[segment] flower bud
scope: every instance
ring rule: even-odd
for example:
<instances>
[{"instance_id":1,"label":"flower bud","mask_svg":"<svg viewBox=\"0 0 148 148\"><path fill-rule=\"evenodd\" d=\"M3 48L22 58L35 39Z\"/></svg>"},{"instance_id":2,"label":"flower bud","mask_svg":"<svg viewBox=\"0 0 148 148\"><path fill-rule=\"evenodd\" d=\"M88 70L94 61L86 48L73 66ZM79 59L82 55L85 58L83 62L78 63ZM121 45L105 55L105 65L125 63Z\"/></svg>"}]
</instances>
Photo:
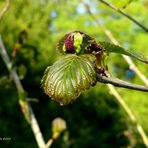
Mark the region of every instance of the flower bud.
<instances>
[{"instance_id":1,"label":"flower bud","mask_svg":"<svg viewBox=\"0 0 148 148\"><path fill-rule=\"evenodd\" d=\"M55 118L52 122L52 126L53 138L55 139L67 128L65 120L59 117L57 118Z\"/></svg>"},{"instance_id":2,"label":"flower bud","mask_svg":"<svg viewBox=\"0 0 148 148\"><path fill-rule=\"evenodd\" d=\"M63 47L63 51L69 53L75 53L74 42L74 35L72 34L68 34L65 40L64 46Z\"/></svg>"},{"instance_id":3,"label":"flower bud","mask_svg":"<svg viewBox=\"0 0 148 148\"><path fill-rule=\"evenodd\" d=\"M77 32L73 32L68 34L67 34L64 41L63 50L65 53L79 53L81 51L82 47L83 37L81 33Z\"/></svg>"},{"instance_id":4,"label":"flower bud","mask_svg":"<svg viewBox=\"0 0 148 148\"><path fill-rule=\"evenodd\" d=\"M63 53L72 53L81 54L88 53L92 53L94 54L99 52L105 49L91 37L88 35L82 32L78 31L74 31L74 32L69 33L64 36L58 43L58 50L62 52Z\"/></svg>"}]
</instances>

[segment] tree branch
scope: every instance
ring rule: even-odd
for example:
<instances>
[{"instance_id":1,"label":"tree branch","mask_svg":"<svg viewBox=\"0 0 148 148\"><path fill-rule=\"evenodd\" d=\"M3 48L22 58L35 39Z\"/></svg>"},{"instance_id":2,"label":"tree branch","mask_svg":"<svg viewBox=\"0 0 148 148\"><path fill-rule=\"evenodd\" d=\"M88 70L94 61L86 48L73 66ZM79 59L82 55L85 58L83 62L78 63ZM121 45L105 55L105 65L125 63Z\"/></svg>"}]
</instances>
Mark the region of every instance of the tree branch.
<instances>
[{"instance_id":1,"label":"tree branch","mask_svg":"<svg viewBox=\"0 0 148 148\"><path fill-rule=\"evenodd\" d=\"M108 83L118 87L122 87L130 89L137 90L141 91L148 92L148 87L147 87L140 85L129 83L125 81L115 78L102 76L100 75L96 76L98 77L98 81L102 83Z\"/></svg>"},{"instance_id":2,"label":"tree branch","mask_svg":"<svg viewBox=\"0 0 148 148\"><path fill-rule=\"evenodd\" d=\"M14 82L15 83L19 98L19 103L25 118L26 118L31 127L35 137L37 143L39 148L45 148L45 143L41 132L38 124L34 114L30 105L28 104L27 99L26 93L19 79L17 72L13 69L12 68L12 64L7 53L2 40L1 35L0 38L0 53L3 60L9 72L12 76L12 78Z\"/></svg>"},{"instance_id":3,"label":"tree branch","mask_svg":"<svg viewBox=\"0 0 148 148\"><path fill-rule=\"evenodd\" d=\"M11 0L6 0L6 3L2 10L0 12L0 21L4 15L7 11L10 5Z\"/></svg>"},{"instance_id":4,"label":"tree branch","mask_svg":"<svg viewBox=\"0 0 148 148\"><path fill-rule=\"evenodd\" d=\"M148 32L148 28L147 28L142 24L135 19L131 16L125 12L111 4L110 4L107 2L103 0L99 0L100 2L111 8L121 14L126 17L137 25L141 28L146 32Z\"/></svg>"}]
</instances>

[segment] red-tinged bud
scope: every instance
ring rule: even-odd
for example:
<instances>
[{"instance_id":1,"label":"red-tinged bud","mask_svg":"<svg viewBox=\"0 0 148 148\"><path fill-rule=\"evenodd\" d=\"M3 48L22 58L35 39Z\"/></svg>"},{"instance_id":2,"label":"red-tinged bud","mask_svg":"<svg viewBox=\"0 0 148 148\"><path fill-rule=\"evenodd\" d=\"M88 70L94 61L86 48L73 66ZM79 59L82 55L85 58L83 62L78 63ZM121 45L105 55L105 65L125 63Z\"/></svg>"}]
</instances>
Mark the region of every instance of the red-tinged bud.
<instances>
[{"instance_id":1,"label":"red-tinged bud","mask_svg":"<svg viewBox=\"0 0 148 148\"><path fill-rule=\"evenodd\" d=\"M97 53L105 50L100 44L96 42L93 38L86 34L80 31L74 31L72 32L71 32L67 34L62 38L59 40L57 48L59 51L65 54L66 52L66 54L71 53L79 54L80 56L80 54L89 53L97 54Z\"/></svg>"},{"instance_id":2,"label":"red-tinged bud","mask_svg":"<svg viewBox=\"0 0 148 148\"><path fill-rule=\"evenodd\" d=\"M68 34L65 40L65 44L66 52L69 53L74 53L75 52L74 43L74 35L72 34Z\"/></svg>"}]
</instances>

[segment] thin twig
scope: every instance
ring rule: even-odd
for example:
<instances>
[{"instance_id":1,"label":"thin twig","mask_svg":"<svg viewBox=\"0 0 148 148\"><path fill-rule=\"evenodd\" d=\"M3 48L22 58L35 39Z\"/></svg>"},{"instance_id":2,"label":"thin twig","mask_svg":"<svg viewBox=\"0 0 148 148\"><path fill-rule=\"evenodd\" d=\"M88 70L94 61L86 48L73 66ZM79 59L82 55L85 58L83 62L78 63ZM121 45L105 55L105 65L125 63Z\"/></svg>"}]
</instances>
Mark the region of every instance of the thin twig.
<instances>
[{"instance_id":1,"label":"thin twig","mask_svg":"<svg viewBox=\"0 0 148 148\"><path fill-rule=\"evenodd\" d=\"M11 0L6 0L6 3L2 10L0 12L0 21L4 15L7 11L10 5Z\"/></svg>"},{"instance_id":2,"label":"thin twig","mask_svg":"<svg viewBox=\"0 0 148 148\"><path fill-rule=\"evenodd\" d=\"M107 2L103 0L99 0L100 2L111 8L119 13L123 15L133 22L145 31L148 32L148 28L147 28L142 24L135 19L131 16L122 10Z\"/></svg>"},{"instance_id":3,"label":"thin twig","mask_svg":"<svg viewBox=\"0 0 148 148\"><path fill-rule=\"evenodd\" d=\"M33 132L36 140L39 148L46 148L46 144L45 143L41 132L37 121L33 112L32 113L32 109L30 107L31 114L30 112L30 117L31 121L30 124Z\"/></svg>"},{"instance_id":4,"label":"thin twig","mask_svg":"<svg viewBox=\"0 0 148 148\"><path fill-rule=\"evenodd\" d=\"M137 90L141 91L148 92L148 87L147 87L140 85L129 83L125 81L115 78L102 76L100 75L96 76L98 77L98 81L102 83L107 83L111 84L115 86L122 87L130 89Z\"/></svg>"},{"instance_id":5,"label":"thin twig","mask_svg":"<svg viewBox=\"0 0 148 148\"><path fill-rule=\"evenodd\" d=\"M41 132L38 124L34 114L31 107L28 103L27 101L27 97L25 95L26 93L19 79L17 72L13 69L12 68L12 64L7 53L2 40L1 35L0 38L0 53L3 60L9 72L10 73L15 84L18 92L19 100L20 105L23 111L24 116L29 120L27 120L30 125L35 137L37 143L39 148L45 148L45 143ZM25 98L22 98L23 97Z\"/></svg>"},{"instance_id":6,"label":"thin twig","mask_svg":"<svg viewBox=\"0 0 148 148\"><path fill-rule=\"evenodd\" d=\"M54 142L54 138L50 138L52 139L49 139L46 145L46 148L49 148L52 144Z\"/></svg>"}]
</instances>

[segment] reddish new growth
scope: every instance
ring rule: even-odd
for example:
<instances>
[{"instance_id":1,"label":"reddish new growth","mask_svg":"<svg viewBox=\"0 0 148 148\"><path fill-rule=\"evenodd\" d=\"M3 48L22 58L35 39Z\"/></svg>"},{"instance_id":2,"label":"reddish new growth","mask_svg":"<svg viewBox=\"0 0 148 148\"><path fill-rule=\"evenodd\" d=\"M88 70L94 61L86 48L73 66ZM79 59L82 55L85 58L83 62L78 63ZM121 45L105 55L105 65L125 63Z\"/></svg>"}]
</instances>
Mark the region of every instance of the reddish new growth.
<instances>
[{"instance_id":1,"label":"reddish new growth","mask_svg":"<svg viewBox=\"0 0 148 148\"><path fill-rule=\"evenodd\" d=\"M72 34L68 34L65 40L65 46L67 53L74 53L75 52L74 47L74 35Z\"/></svg>"}]
</instances>

